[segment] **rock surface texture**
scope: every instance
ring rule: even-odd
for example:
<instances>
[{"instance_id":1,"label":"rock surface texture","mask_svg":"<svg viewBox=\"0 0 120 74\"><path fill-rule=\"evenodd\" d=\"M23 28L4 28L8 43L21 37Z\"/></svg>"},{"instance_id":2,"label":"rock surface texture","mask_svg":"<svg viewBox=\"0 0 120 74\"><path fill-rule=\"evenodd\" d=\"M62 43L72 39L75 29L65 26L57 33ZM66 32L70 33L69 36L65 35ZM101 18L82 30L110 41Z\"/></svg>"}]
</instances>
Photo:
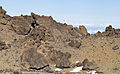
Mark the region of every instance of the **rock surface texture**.
<instances>
[{"instance_id":1,"label":"rock surface texture","mask_svg":"<svg viewBox=\"0 0 120 74\"><path fill-rule=\"evenodd\" d=\"M37 72L41 71L48 72L53 72L53 74L57 73L64 74L68 74L66 73L73 74L69 71L75 67L83 66L83 72L77 74L85 74L85 71L88 71L95 70L100 73L109 74L119 74L120 72L120 49L119 51L120 43L120 29L113 29L111 25L107 27L106 28L104 32L98 32L95 34L89 34L86 29L85 26L81 26L78 28L71 25L69 25L57 22L50 16L41 16L36 14L32 12L30 16L26 15L16 16L10 17L12 16L7 15L5 10L0 7L0 58L0 73L11 73L15 74L27 72ZM57 68L63 69L62 70L61 72L54 72L56 67ZM79 63L73 64L77 61L79 61Z\"/></svg>"}]
</instances>

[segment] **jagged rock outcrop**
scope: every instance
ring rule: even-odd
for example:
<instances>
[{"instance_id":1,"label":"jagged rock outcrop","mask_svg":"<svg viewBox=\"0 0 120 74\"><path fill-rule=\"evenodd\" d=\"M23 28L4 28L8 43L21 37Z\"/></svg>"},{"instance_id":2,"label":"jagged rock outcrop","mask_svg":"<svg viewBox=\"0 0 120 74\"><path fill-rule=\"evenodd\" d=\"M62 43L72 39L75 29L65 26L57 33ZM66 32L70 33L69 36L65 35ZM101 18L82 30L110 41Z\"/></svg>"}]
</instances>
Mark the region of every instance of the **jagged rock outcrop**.
<instances>
[{"instance_id":1,"label":"jagged rock outcrop","mask_svg":"<svg viewBox=\"0 0 120 74\"><path fill-rule=\"evenodd\" d=\"M120 34L120 29L116 29L111 26L113 25L110 25L106 27L105 31L101 32L99 31L95 34L94 35L94 36L101 37L110 36L108 37L113 36L114 36L118 37Z\"/></svg>"},{"instance_id":2,"label":"jagged rock outcrop","mask_svg":"<svg viewBox=\"0 0 120 74\"><path fill-rule=\"evenodd\" d=\"M81 36L82 32L81 34L79 29L75 29L72 27L68 27L68 25L66 24L59 23L54 20L53 19L51 16L40 16L36 14L32 13L31 12L31 16L35 19L36 23L45 27L47 27L45 28L53 34L51 35L58 36L69 37L74 36L78 37ZM52 29L49 29L50 28Z\"/></svg>"},{"instance_id":3,"label":"jagged rock outcrop","mask_svg":"<svg viewBox=\"0 0 120 74\"><path fill-rule=\"evenodd\" d=\"M6 53L5 53L6 57L10 57L10 56L7 55L6 54L12 52L14 53L15 52L17 56L15 58L15 54L10 54L14 56L11 56L12 57L10 58L12 59L8 58L5 59L9 61L13 60L12 61L11 63L4 63L10 65L6 67L5 66L4 69L9 69L20 70L31 69L40 70L44 68L46 69L50 66L56 65L56 67L63 68L69 67L70 66L70 62L69 59L71 55L68 53L63 53L62 51L54 50L55 49L52 44L54 41L56 44L57 40L59 42L57 39L58 36L62 36L67 37L62 34L63 33L65 33L67 36L67 31L71 29L64 24L58 23L50 16L51 17L44 16L40 16L36 14L32 13L31 12L31 16L24 15L20 16L16 16L12 17L8 15L6 15L6 11L4 11L1 7L0 13L1 11L0 20L0 31L1 29L0 39L5 42L0 42L0 50L5 50L5 51L2 52L6 52ZM17 59L18 63L12 63L12 62L16 62ZM9 52L8 52L5 49L8 49ZM1 55L2 57L4 54L4 53ZM0 69L3 69L1 66ZM65 32L60 32L63 31ZM69 32L68 34L70 35ZM18 65L20 66L15 66ZM6 44L7 43L9 44Z\"/></svg>"},{"instance_id":4,"label":"jagged rock outcrop","mask_svg":"<svg viewBox=\"0 0 120 74\"><path fill-rule=\"evenodd\" d=\"M80 29L82 34L85 35L89 34L88 33L86 28L84 27L86 26L81 25L83 26L79 26L79 30Z\"/></svg>"},{"instance_id":5,"label":"jagged rock outcrop","mask_svg":"<svg viewBox=\"0 0 120 74\"><path fill-rule=\"evenodd\" d=\"M112 25L108 25L110 26L106 27L105 31L113 31L114 29L113 30Z\"/></svg>"},{"instance_id":6,"label":"jagged rock outcrop","mask_svg":"<svg viewBox=\"0 0 120 74\"><path fill-rule=\"evenodd\" d=\"M11 26L16 33L20 35L26 35L30 32L31 28L31 23L27 21L24 17L21 16L17 17L18 16L11 18L11 23L12 21Z\"/></svg>"},{"instance_id":7,"label":"jagged rock outcrop","mask_svg":"<svg viewBox=\"0 0 120 74\"><path fill-rule=\"evenodd\" d=\"M71 25L67 25L66 23L63 24L55 21L51 16L41 16L36 14L32 12L30 16L27 15L15 16L12 17L6 14L6 11L1 8L0 9L0 58L0 71L7 72L15 71L16 74L18 70L19 71L25 71L23 70L32 71L40 71L44 69L44 71L50 72L54 72L55 68L61 68L66 72L66 69L63 68L70 68L71 64L77 60L82 61L80 60L84 60L82 64L81 63L77 63L74 67L84 65L83 69L86 70L94 70L99 67L100 65L99 70L102 68L106 68L101 70L107 74L114 73L111 69L115 68L114 69L119 74L118 69L119 71L119 63L118 59L120 59L119 56L119 50L118 50L120 46L119 41L120 43L120 29L115 29L111 27L113 26L108 26L104 32L99 32L95 34L89 34L86 29L85 26L81 26L78 28ZM104 70L108 71L109 69L109 73L104 71ZM88 59L94 60L95 61L90 61ZM112 66L112 68L109 67ZM84 58L89 58L87 59Z\"/></svg>"},{"instance_id":8,"label":"jagged rock outcrop","mask_svg":"<svg viewBox=\"0 0 120 74\"><path fill-rule=\"evenodd\" d=\"M3 8L2 10L2 6L0 6L0 15L5 15L6 13L6 12Z\"/></svg>"},{"instance_id":9,"label":"jagged rock outcrop","mask_svg":"<svg viewBox=\"0 0 120 74\"><path fill-rule=\"evenodd\" d=\"M3 10L1 6L0 9L0 24L6 25L7 24L9 19L10 19L10 16L8 15L6 15L6 11L4 9Z\"/></svg>"}]
</instances>

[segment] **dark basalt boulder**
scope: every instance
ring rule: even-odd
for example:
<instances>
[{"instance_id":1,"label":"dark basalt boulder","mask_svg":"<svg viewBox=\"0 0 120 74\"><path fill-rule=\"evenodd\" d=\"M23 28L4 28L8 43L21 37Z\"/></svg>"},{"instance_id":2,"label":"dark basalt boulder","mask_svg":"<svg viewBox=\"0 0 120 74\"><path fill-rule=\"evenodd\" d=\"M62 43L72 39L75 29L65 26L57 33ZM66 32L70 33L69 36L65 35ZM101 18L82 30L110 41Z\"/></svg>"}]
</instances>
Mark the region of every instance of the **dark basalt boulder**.
<instances>
[{"instance_id":1,"label":"dark basalt boulder","mask_svg":"<svg viewBox=\"0 0 120 74\"><path fill-rule=\"evenodd\" d=\"M32 48L27 50L22 54L21 59L22 63L26 63L24 62L28 63L29 67L29 68L34 69L38 69L38 70L48 66L49 65L48 62L42 54L38 53L36 49L35 49Z\"/></svg>"},{"instance_id":2,"label":"dark basalt boulder","mask_svg":"<svg viewBox=\"0 0 120 74\"><path fill-rule=\"evenodd\" d=\"M53 50L47 53L49 54L47 55L49 60L50 60L51 63L56 65L56 67L61 68L69 68L70 67L70 63L69 58L72 56L70 54L66 52L67 53L64 53L60 51Z\"/></svg>"},{"instance_id":3,"label":"dark basalt boulder","mask_svg":"<svg viewBox=\"0 0 120 74\"><path fill-rule=\"evenodd\" d=\"M38 53L37 50L32 48L33 49L29 49L24 52L21 57L22 64L23 63L28 63L29 68L32 69L40 70L45 68L48 67L49 67L49 65L53 64L57 66L55 67L62 68L66 68L70 67L70 63L69 58L72 56L68 53L63 53L59 51L54 50L48 51L45 53L47 55L42 55L42 53Z\"/></svg>"},{"instance_id":4,"label":"dark basalt boulder","mask_svg":"<svg viewBox=\"0 0 120 74\"><path fill-rule=\"evenodd\" d=\"M94 70L98 68L97 63L96 65L95 61L91 60L93 61L89 61L88 59L84 59L82 63L83 67L83 70Z\"/></svg>"}]
</instances>

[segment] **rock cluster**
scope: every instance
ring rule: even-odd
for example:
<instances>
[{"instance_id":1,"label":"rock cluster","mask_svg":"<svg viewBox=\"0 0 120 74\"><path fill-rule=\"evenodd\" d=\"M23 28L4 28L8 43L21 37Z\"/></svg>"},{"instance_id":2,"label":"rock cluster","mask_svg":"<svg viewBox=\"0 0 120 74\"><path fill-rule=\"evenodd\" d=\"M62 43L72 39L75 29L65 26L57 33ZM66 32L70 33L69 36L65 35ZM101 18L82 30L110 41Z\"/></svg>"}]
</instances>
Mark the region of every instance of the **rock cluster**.
<instances>
[{"instance_id":1,"label":"rock cluster","mask_svg":"<svg viewBox=\"0 0 120 74\"><path fill-rule=\"evenodd\" d=\"M68 44L65 42L64 41L73 37L79 37L83 35L82 31L81 30L77 28L73 28L73 27L66 24L59 23L54 20L51 16L40 16L32 12L30 17L29 15L14 16L12 17L6 14L6 11L1 8L3 7L0 7L0 22L1 36L0 34L1 39L5 42L0 42L0 50L11 49L12 49L11 52L16 52L17 56L16 57L12 56L13 58L13 60L18 59L19 59L20 56L20 60L16 60L20 63L17 64L11 62L11 65L7 67L10 69L11 68L17 67L19 71L20 70L27 70L31 69L35 70L39 70L47 68L47 67L52 68L54 68L50 66L54 66L60 68L68 68L70 67L70 63L69 58L71 58L71 54L67 52L63 52L59 50L56 50L56 49L58 45L57 43L61 43ZM72 40L69 44L69 46L79 48L81 44L77 41ZM17 65L19 64L19 67L13 65ZM10 43L11 44L6 44L6 43ZM10 60L8 59L6 58L6 60ZM6 38L2 37L5 36ZM58 49L63 49L61 48L60 48ZM61 47L60 45L59 47ZM6 50L5 52L7 52ZM19 55L18 53L19 51ZM65 40L62 40L63 39ZM11 47L13 48L10 48Z\"/></svg>"},{"instance_id":2,"label":"rock cluster","mask_svg":"<svg viewBox=\"0 0 120 74\"><path fill-rule=\"evenodd\" d=\"M108 25L110 26L106 27L105 31L103 32L98 31L95 35L98 36L103 36L101 37L108 36L116 36L117 34L117 37L120 33L120 29L115 29L111 26L113 25Z\"/></svg>"}]
</instances>

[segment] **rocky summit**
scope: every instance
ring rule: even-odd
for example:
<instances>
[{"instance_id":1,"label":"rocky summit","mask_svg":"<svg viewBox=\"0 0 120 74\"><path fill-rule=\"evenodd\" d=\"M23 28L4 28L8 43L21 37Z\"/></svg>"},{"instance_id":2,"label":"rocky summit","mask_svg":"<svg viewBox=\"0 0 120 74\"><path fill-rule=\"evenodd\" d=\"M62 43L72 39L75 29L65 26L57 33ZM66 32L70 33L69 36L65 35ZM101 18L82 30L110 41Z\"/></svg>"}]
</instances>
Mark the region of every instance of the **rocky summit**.
<instances>
[{"instance_id":1,"label":"rocky summit","mask_svg":"<svg viewBox=\"0 0 120 74\"><path fill-rule=\"evenodd\" d=\"M119 74L120 72L120 49L119 51L120 43L120 29L116 29L111 26L111 25L107 27L106 28L104 32L98 32L95 34L89 34L86 29L85 26L74 27L65 23L61 23L57 22L50 16L46 16L42 15L42 16L36 14L32 12L30 16L29 15L13 16L13 17L5 13L7 13L1 6L0 8L0 73L20 74L33 73L37 72L41 74L45 73L58 74L87 74L88 72L95 71L99 74ZM82 70L78 72L71 73L70 71L75 68L82 66L83 66Z\"/></svg>"}]
</instances>

